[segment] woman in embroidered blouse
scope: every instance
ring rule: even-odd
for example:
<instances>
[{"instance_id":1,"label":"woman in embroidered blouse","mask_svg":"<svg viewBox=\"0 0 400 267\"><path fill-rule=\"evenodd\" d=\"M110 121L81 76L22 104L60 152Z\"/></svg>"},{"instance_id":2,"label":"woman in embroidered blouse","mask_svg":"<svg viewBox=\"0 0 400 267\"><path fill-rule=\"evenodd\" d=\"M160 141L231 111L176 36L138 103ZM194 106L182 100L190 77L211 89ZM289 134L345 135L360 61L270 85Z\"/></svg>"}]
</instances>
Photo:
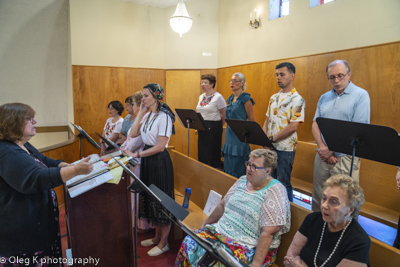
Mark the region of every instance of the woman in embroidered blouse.
<instances>
[{"instance_id":1,"label":"woman in embroidered blouse","mask_svg":"<svg viewBox=\"0 0 400 267\"><path fill-rule=\"evenodd\" d=\"M255 103L248 93L245 93L246 85L245 76L241 73L235 73L229 81L231 89L234 93L227 99L226 118L231 119L255 121L254 120L253 106ZM240 142L234 133L228 125L225 132L225 142L222 150L224 155L224 172L232 175L238 178L245 174L246 170L243 163L247 161L250 150L250 146Z\"/></svg>"},{"instance_id":2,"label":"woman in embroidered blouse","mask_svg":"<svg viewBox=\"0 0 400 267\"><path fill-rule=\"evenodd\" d=\"M195 232L199 237L215 239L222 243L224 249L231 252L245 263L253 267L260 266L271 266L275 260L280 241L280 236L290 230L290 206L285 187L277 180L272 178L270 174L277 165L277 156L275 152L267 149L257 149L251 152L249 160L246 164L247 168L247 174L239 179L229 190L223 199L203 224L200 230ZM193 239L187 236L182 243L174 266L196 266L205 252Z\"/></svg>"},{"instance_id":3,"label":"woman in embroidered blouse","mask_svg":"<svg viewBox=\"0 0 400 267\"><path fill-rule=\"evenodd\" d=\"M120 149L132 157L141 158L141 180L149 187L152 183L169 196L174 199L174 181L172 161L166 148L167 148L170 137L174 130L173 125L175 117L168 105L163 102L164 92L161 86L155 83L146 85L143 89L143 94L142 103L138 115L131 128L129 136L133 138L140 135L145 145L144 150L133 153L124 149ZM153 238L141 241L141 245L145 247L157 245L146 253L150 256L157 256L169 250L168 237L171 225L168 216L162 212L169 213L155 200L146 193L140 194L140 202L139 217L148 219L146 221L156 224L156 232Z\"/></svg>"},{"instance_id":4,"label":"woman in embroidered blouse","mask_svg":"<svg viewBox=\"0 0 400 267\"><path fill-rule=\"evenodd\" d=\"M123 104L119 101L113 101L108 104L108 111L111 117L107 119L106 123L104 127L102 136L112 141L113 142L117 142L122 127L123 119L121 115L124 109ZM100 140L101 148L101 154L104 154L106 149L108 148L108 145L103 142L101 138Z\"/></svg>"},{"instance_id":5,"label":"woman in embroidered blouse","mask_svg":"<svg viewBox=\"0 0 400 267\"><path fill-rule=\"evenodd\" d=\"M35 112L30 106L20 103L8 103L0 106L0 238L0 260L0 267L16 266L12 263L17 258L23 259L23 265L36 266L34 260L47 262L47 257L58 259L62 257L59 224L59 214L56 194L53 189L79 174L88 174L94 169L89 157L76 164L68 164L60 160L54 160L45 156L28 142L36 133L35 126L36 122L34 118ZM63 266L61 263L48 266Z\"/></svg>"},{"instance_id":6,"label":"woman in embroidered blouse","mask_svg":"<svg viewBox=\"0 0 400 267\"><path fill-rule=\"evenodd\" d=\"M315 212L308 215L295 235L284 259L285 267L321 266L340 266L365 267L369 265L369 251L371 243L369 236L359 224L357 218L361 207L365 200L363 190L358 183L348 176L339 174L331 177L325 182L321 204L321 212Z\"/></svg>"},{"instance_id":7,"label":"woman in embroidered blouse","mask_svg":"<svg viewBox=\"0 0 400 267\"><path fill-rule=\"evenodd\" d=\"M201 86L204 93L200 95L198 104L195 110L200 113L205 121L206 126L209 128L209 131L198 131L198 160L215 168L221 168L221 149L223 126L225 123L225 114L226 104L222 95L215 90L216 80L215 76L211 74L201 75Z\"/></svg>"}]
</instances>

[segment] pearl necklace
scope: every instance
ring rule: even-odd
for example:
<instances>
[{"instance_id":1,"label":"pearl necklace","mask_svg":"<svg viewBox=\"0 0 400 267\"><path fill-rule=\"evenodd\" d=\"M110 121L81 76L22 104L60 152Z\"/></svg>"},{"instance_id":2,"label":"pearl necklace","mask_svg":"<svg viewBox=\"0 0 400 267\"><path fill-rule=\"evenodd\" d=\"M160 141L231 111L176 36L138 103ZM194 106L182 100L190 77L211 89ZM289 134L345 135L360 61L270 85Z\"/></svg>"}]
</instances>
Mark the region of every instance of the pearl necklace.
<instances>
[{"instance_id":1,"label":"pearl necklace","mask_svg":"<svg viewBox=\"0 0 400 267\"><path fill-rule=\"evenodd\" d=\"M331 258L335 252L346 230L350 224L352 220L351 218L349 222L347 225L346 225L341 234L332 252L322 265L319 267L323 267ZM326 222L324 222L324 223L320 240L316 253L314 259L314 266L317 267L316 261L318 253L319 253L320 247L322 242L325 229L326 225Z\"/></svg>"}]
</instances>

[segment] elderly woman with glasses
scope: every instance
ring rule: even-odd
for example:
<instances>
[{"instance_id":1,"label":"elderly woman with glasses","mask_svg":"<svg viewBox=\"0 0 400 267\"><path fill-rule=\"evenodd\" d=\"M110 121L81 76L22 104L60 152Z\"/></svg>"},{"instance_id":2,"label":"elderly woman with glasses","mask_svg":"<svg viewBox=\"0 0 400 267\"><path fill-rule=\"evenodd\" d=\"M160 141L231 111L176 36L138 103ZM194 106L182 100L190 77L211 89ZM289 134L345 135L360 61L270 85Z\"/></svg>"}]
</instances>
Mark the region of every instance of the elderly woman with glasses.
<instances>
[{"instance_id":1,"label":"elderly woman with glasses","mask_svg":"<svg viewBox=\"0 0 400 267\"><path fill-rule=\"evenodd\" d=\"M247 120L254 121L253 106L255 103L248 93L245 92L246 86L245 76L240 72L233 74L231 80L229 80L231 89L234 93L227 99L226 115L226 119ZM243 163L247 160L250 152L250 146L243 143L239 140L228 125L225 132L225 142L222 150L224 155L224 172L229 174L238 178L246 173L245 167Z\"/></svg>"},{"instance_id":2,"label":"elderly woman with glasses","mask_svg":"<svg viewBox=\"0 0 400 267\"><path fill-rule=\"evenodd\" d=\"M197 235L203 238L209 238L221 243L225 250L231 253L250 266L271 266L275 260L280 241L282 235L290 230L290 207L285 187L277 180L272 178L270 174L277 165L277 156L275 152L265 149L257 149L251 152L249 160L246 164L247 168L247 174L239 179L229 190L223 199L203 224L200 230L196 231ZM183 241L174 266L197 266L205 252L193 239L188 236ZM212 266L221 266L219 262Z\"/></svg>"},{"instance_id":3,"label":"elderly woman with glasses","mask_svg":"<svg viewBox=\"0 0 400 267\"><path fill-rule=\"evenodd\" d=\"M30 106L20 103L8 103L0 106L0 238L0 266L6 267L11 266L18 266L16 259L23 260L18 264L28 266L37 266L35 262L47 262L47 258L62 258L59 222L59 214L57 197L53 188L61 185L77 175L90 173L93 169L93 165L89 161L89 157L76 164L68 164L60 160L54 160L43 155L33 146L28 142L36 133L35 126L36 122L34 118L35 112ZM64 266L60 261L59 264L51 264L48 266Z\"/></svg>"},{"instance_id":4,"label":"elderly woman with glasses","mask_svg":"<svg viewBox=\"0 0 400 267\"><path fill-rule=\"evenodd\" d=\"M346 175L339 174L331 177L325 182L320 207L322 212L315 212L308 215L295 235L284 259L284 263L286 267L325 266L336 266L365 267L369 265L369 252L371 241L368 235L360 225L357 220L360 209L365 200L363 190L356 181Z\"/></svg>"}]
</instances>

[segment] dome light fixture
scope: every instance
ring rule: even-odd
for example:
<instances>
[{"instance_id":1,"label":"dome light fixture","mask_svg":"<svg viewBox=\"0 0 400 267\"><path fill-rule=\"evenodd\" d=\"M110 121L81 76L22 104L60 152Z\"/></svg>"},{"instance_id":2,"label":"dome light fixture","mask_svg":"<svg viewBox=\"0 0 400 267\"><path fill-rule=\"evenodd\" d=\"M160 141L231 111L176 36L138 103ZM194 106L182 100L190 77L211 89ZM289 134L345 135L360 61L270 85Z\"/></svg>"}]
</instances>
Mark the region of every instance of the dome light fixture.
<instances>
[{"instance_id":1,"label":"dome light fixture","mask_svg":"<svg viewBox=\"0 0 400 267\"><path fill-rule=\"evenodd\" d=\"M183 36L181 35L189 31L192 25L192 19L189 15L186 9L186 7L183 1L184 0L179 0L175 12L171 18L170 19L170 25L172 29L176 32L180 34L180 38L181 37Z\"/></svg>"}]
</instances>

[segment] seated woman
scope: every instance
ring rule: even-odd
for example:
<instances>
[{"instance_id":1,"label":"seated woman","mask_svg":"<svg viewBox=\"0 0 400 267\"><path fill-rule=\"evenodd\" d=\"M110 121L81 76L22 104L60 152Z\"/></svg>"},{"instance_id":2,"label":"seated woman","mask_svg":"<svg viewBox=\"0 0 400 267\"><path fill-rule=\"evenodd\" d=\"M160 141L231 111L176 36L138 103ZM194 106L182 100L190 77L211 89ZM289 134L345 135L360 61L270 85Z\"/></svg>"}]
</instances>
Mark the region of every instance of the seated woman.
<instances>
[{"instance_id":1,"label":"seated woman","mask_svg":"<svg viewBox=\"0 0 400 267\"><path fill-rule=\"evenodd\" d=\"M357 221L357 217L361 207L365 200L363 190L358 183L348 176L339 174L331 177L325 182L321 204L321 212L315 212L308 215L295 235L284 259L284 263L286 267L309 266L349 266L360 267L369 265L369 251L371 243L370 238Z\"/></svg>"},{"instance_id":2,"label":"seated woman","mask_svg":"<svg viewBox=\"0 0 400 267\"><path fill-rule=\"evenodd\" d=\"M252 266L271 266L276 258L277 250L280 244L280 236L290 230L290 207L285 187L277 180L273 179L270 175L277 165L277 156L275 152L265 149L257 149L251 152L249 160L246 164L247 168L246 175L239 178L237 182L233 185L223 199L203 224L200 230L196 231L197 236L208 238L221 242L226 250L231 252L243 262ZM194 240L187 236L183 241L174 266L196 266L205 252ZM213 266L222 266L220 261Z\"/></svg>"}]
</instances>

